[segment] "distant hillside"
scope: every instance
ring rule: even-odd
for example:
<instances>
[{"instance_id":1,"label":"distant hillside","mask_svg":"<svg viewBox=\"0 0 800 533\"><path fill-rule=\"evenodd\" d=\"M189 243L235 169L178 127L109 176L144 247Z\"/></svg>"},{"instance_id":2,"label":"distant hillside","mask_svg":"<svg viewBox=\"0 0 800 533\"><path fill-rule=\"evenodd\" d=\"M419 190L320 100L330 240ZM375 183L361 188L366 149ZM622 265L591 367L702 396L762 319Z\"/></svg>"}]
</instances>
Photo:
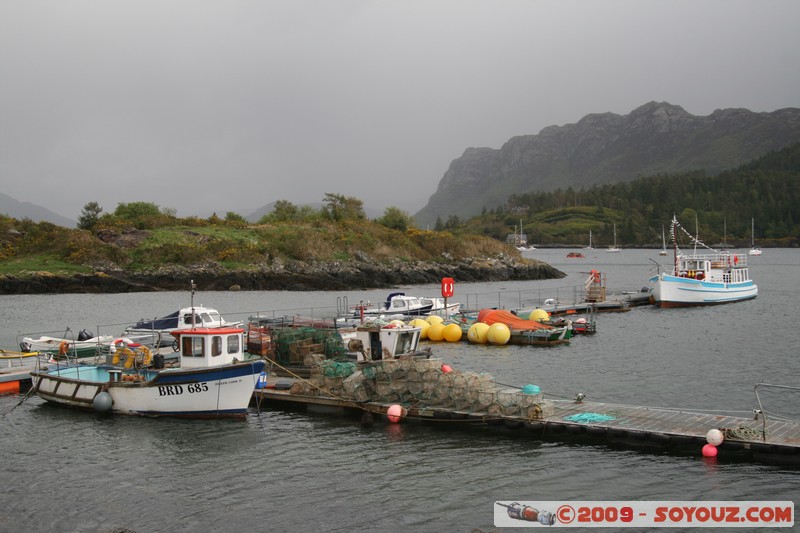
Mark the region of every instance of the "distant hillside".
<instances>
[{"instance_id":1,"label":"distant hillside","mask_svg":"<svg viewBox=\"0 0 800 533\"><path fill-rule=\"evenodd\" d=\"M4 214L20 220L25 219L29 219L35 222L48 222L65 227L75 227L77 222L68 218L55 213L43 207L27 202L21 202L5 194L0 193L0 214Z\"/></svg>"},{"instance_id":2,"label":"distant hillside","mask_svg":"<svg viewBox=\"0 0 800 533\"><path fill-rule=\"evenodd\" d=\"M664 102L650 102L623 116L611 113L587 115L577 123L544 128L539 134L513 137L500 150L489 148L468 148L461 157L453 161L426 206L415 215L418 224L424 225L456 215L463 219L480 213L483 209L503 205L511 194L552 191L558 188L587 189L590 185L629 181L641 176L681 173L693 170L704 170L709 176L741 165L772 150L778 150L800 140L800 108L787 108L768 113L757 113L742 109L718 110L706 117L692 115L680 107Z\"/></svg>"}]
</instances>

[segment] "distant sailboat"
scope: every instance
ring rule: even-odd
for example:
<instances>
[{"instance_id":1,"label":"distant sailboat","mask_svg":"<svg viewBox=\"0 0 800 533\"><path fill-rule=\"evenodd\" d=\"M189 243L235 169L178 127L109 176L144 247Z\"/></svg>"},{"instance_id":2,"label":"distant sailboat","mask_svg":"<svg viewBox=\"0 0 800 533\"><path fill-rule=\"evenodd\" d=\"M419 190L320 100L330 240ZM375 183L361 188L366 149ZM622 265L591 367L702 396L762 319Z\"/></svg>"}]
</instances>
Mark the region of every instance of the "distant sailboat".
<instances>
[{"instance_id":1,"label":"distant sailboat","mask_svg":"<svg viewBox=\"0 0 800 533\"><path fill-rule=\"evenodd\" d=\"M613 253L617 253L621 252L621 248L617 247L616 240L616 227L615 222L613 228L614 238L613 245L608 248L606 252Z\"/></svg>"},{"instance_id":2,"label":"distant sailboat","mask_svg":"<svg viewBox=\"0 0 800 533\"><path fill-rule=\"evenodd\" d=\"M665 232L663 224L662 226L662 249L659 253L660 256L666 256L668 252L667 251L666 247Z\"/></svg>"},{"instance_id":3,"label":"distant sailboat","mask_svg":"<svg viewBox=\"0 0 800 533\"><path fill-rule=\"evenodd\" d=\"M584 249L591 250L593 249L592 244L592 233L590 229L589 234L589 243L587 247Z\"/></svg>"},{"instance_id":4,"label":"distant sailboat","mask_svg":"<svg viewBox=\"0 0 800 533\"><path fill-rule=\"evenodd\" d=\"M759 247L755 245L754 240L754 218L751 219L751 248L748 255L754 256L758 256L762 255L762 251Z\"/></svg>"}]
</instances>

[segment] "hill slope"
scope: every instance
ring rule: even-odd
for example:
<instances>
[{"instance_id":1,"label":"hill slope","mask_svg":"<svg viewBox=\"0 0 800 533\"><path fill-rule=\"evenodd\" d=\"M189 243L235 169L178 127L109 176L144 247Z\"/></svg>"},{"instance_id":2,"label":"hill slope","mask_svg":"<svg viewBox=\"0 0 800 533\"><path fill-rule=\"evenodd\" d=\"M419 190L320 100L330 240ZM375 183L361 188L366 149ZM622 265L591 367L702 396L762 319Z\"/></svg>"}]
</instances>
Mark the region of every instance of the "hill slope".
<instances>
[{"instance_id":1,"label":"hill slope","mask_svg":"<svg viewBox=\"0 0 800 533\"><path fill-rule=\"evenodd\" d=\"M43 221L66 227L75 227L77 222L53 212L43 207L27 202L21 202L5 194L0 193L0 213L18 219L29 219L35 222L41 222Z\"/></svg>"},{"instance_id":2,"label":"hill slope","mask_svg":"<svg viewBox=\"0 0 800 533\"><path fill-rule=\"evenodd\" d=\"M772 150L777 150L800 140L800 108L787 108L768 113L757 113L742 109L718 110L706 117L692 115L680 107L663 102L650 102L623 116L611 113L587 115L577 123L544 128L539 134L513 137L500 150L489 148L468 148L461 157L453 161L426 206L414 216L421 226L452 215L464 218L480 213L484 207L491 208L504 204L511 194L586 187L597 184L629 181L644 175L670 174L702 169L710 175L741 165Z\"/></svg>"}]
</instances>

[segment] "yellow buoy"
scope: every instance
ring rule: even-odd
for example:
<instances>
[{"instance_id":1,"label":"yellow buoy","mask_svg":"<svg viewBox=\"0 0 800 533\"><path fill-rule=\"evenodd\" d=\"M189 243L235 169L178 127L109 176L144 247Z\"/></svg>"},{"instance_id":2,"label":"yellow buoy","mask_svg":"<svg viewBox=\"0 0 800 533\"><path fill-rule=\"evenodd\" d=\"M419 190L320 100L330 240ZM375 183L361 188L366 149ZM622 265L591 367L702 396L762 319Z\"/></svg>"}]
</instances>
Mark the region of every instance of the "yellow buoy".
<instances>
[{"instance_id":1,"label":"yellow buoy","mask_svg":"<svg viewBox=\"0 0 800 533\"><path fill-rule=\"evenodd\" d=\"M531 312L529 316L529 320L540 322L548 321L549 317L548 312L543 309L536 309Z\"/></svg>"},{"instance_id":2,"label":"yellow buoy","mask_svg":"<svg viewBox=\"0 0 800 533\"><path fill-rule=\"evenodd\" d=\"M505 345L509 340L511 335L509 327L502 323L495 323L490 326L487 332L487 339L489 343L497 345Z\"/></svg>"},{"instance_id":3,"label":"yellow buoy","mask_svg":"<svg viewBox=\"0 0 800 533\"><path fill-rule=\"evenodd\" d=\"M430 325L441 323L443 322L443 318L437 315L431 315L425 318Z\"/></svg>"},{"instance_id":4,"label":"yellow buoy","mask_svg":"<svg viewBox=\"0 0 800 533\"><path fill-rule=\"evenodd\" d=\"M489 329L489 325L482 322L476 322L470 326L467 334L469 342L473 343L484 344L487 342L487 333Z\"/></svg>"},{"instance_id":5,"label":"yellow buoy","mask_svg":"<svg viewBox=\"0 0 800 533\"><path fill-rule=\"evenodd\" d=\"M413 327L418 327L421 329L420 338L422 340L427 339L427 331L431 324L424 319L418 318L410 321L409 325Z\"/></svg>"},{"instance_id":6,"label":"yellow buoy","mask_svg":"<svg viewBox=\"0 0 800 533\"><path fill-rule=\"evenodd\" d=\"M440 322L438 323L430 325L427 331L428 339L432 341L442 341L444 338L444 333L445 325Z\"/></svg>"},{"instance_id":7,"label":"yellow buoy","mask_svg":"<svg viewBox=\"0 0 800 533\"><path fill-rule=\"evenodd\" d=\"M450 323L445 326L443 331L443 335L444 339L448 342L456 342L460 341L463 333L461 328L458 324Z\"/></svg>"}]
</instances>

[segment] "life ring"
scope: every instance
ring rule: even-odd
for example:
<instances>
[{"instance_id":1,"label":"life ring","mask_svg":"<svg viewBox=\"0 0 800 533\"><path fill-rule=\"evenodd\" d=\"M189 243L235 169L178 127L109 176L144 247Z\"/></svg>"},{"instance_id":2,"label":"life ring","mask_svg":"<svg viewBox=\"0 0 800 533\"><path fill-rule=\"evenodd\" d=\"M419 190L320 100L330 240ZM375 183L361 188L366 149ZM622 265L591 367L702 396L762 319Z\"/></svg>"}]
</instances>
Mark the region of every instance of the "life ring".
<instances>
[{"instance_id":1,"label":"life ring","mask_svg":"<svg viewBox=\"0 0 800 533\"><path fill-rule=\"evenodd\" d=\"M63 356L67 354L69 347L69 342L65 340L62 340L59 345L58 351L59 355Z\"/></svg>"},{"instance_id":2,"label":"life ring","mask_svg":"<svg viewBox=\"0 0 800 533\"><path fill-rule=\"evenodd\" d=\"M133 342L131 339L123 337L114 340L111 345L111 353L115 352L117 348L136 348L141 346L141 344Z\"/></svg>"},{"instance_id":3,"label":"life ring","mask_svg":"<svg viewBox=\"0 0 800 533\"><path fill-rule=\"evenodd\" d=\"M592 270L591 272L592 278L595 283L599 283L601 279L601 277L600 272L596 270Z\"/></svg>"},{"instance_id":4,"label":"life ring","mask_svg":"<svg viewBox=\"0 0 800 533\"><path fill-rule=\"evenodd\" d=\"M696 279L699 280L703 280L704 278L704 273L702 272L697 272L695 276Z\"/></svg>"}]
</instances>

